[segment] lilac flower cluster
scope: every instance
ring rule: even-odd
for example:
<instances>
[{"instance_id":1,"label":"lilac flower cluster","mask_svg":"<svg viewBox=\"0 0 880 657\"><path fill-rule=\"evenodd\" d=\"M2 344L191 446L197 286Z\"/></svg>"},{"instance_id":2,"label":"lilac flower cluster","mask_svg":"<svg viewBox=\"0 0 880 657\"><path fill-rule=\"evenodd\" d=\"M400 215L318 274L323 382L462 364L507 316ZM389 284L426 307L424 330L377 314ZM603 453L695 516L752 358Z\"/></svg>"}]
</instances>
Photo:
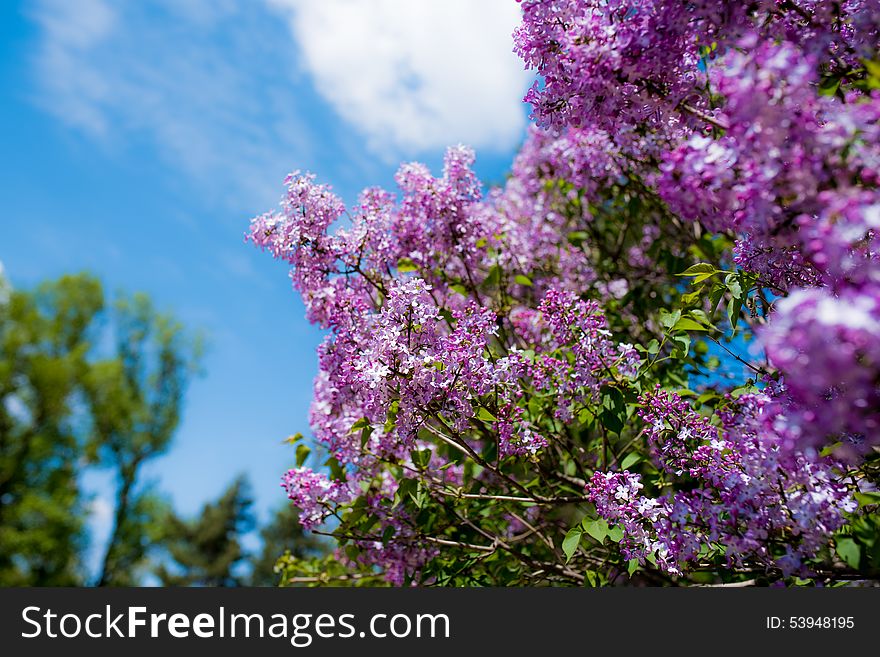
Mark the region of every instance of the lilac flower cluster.
<instances>
[{"instance_id":1,"label":"lilac flower cluster","mask_svg":"<svg viewBox=\"0 0 880 657\"><path fill-rule=\"evenodd\" d=\"M786 41L808 49L811 54L830 59L837 67L858 65L860 57L872 56L878 44L880 5L876 0L853 0L837 3L808 0L729 2L722 0L634 0L610 4L601 0L522 0L523 24L514 34L516 53L543 77L543 85L535 84L524 99L532 103L538 124L556 127L601 127L625 142L646 129L668 137L686 135L686 129L700 126L705 116L713 114L711 100L705 95L707 67L745 34L754 34L767 41Z\"/></svg>"},{"instance_id":2,"label":"lilac flower cluster","mask_svg":"<svg viewBox=\"0 0 880 657\"><path fill-rule=\"evenodd\" d=\"M390 541L363 541L359 564L380 566L395 583L413 575L435 551L425 549L413 527L400 513L390 514L379 503L395 495L385 478L388 463L406 463L423 438L437 437L477 445L488 437L477 429L487 426L501 458L534 459L549 445L548 437L522 405L523 391L533 387L557 400L556 417L570 421L576 404L594 399L600 386L612 377L635 378L641 361L632 345L614 343L598 303L561 290L593 285L587 253L557 240L571 216L546 216L537 227L538 205L550 211L559 200L536 175L555 175L545 168L568 162L564 175L574 175L584 151L577 143L603 144L602 138L585 136L571 147L534 132L507 186L486 198L471 168L474 153L461 147L448 150L442 177L434 178L422 164L403 165L397 176L401 199L379 189L365 190L356 206L348 211L330 189L307 175L292 175L279 212L254 218L248 239L294 266L290 276L305 302L310 320L331 331L321 346L310 419L315 436L346 469L347 482L331 482L308 470L292 470L283 481L291 499L301 507L303 526L315 527L335 505L351 501L345 492L359 487L372 502L382 529L393 533ZM502 272L544 272L527 285ZM433 476L433 482L446 481L457 469L437 457L444 474ZM593 164L612 178L617 174L610 160ZM506 297L504 316L491 306ZM501 288L500 294L485 294L487 286ZM529 347L534 355L524 355L522 344Z\"/></svg>"},{"instance_id":3,"label":"lilac flower cluster","mask_svg":"<svg viewBox=\"0 0 880 657\"><path fill-rule=\"evenodd\" d=\"M288 497L300 511L299 521L305 529L311 529L320 524L331 514L337 505L349 502L354 498L353 492L346 483L335 480L331 481L325 474L314 472L311 468L300 467L289 471L282 478L282 487L286 490Z\"/></svg>"},{"instance_id":4,"label":"lilac flower cluster","mask_svg":"<svg viewBox=\"0 0 880 657\"><path fill-rule=\"evenodd\" d=\"M525 417L525 411L522 407L509 404L506 404L500 411L498 420L494 424L494 429L497 433L499 445L499 452L502 457L511 456L534 455L549 444L546 439L532 427L531 423Z\"/></svg>"},{"instance_id":5,"label":"lilac flower cluster","mask_svg":"<svg viewBox=\"0 0 880 657\"><path fill-rule=\"evenodd\" d=\"M353 516L369 518L368 528L339 559L402 584L425 573L444 545L488 554L517 548L503 538L559 530L560 516L543 503L582 480L599 516L622 529L621 554L679 577L707 562L801 575L855 508L845 466L880 444L880 94L865 84L863 66L879 45L880 0L724 2L720 0L522 0L523 24L515 36L517 53L544 78L527 93L540 127L532 127L504 185L486 192L474 172L474 152L463 146L449 148L439 177L417 162L399 167L396 193L368 188L350 208L310 175L292 174L279 210L253 219L247 239L292 266L291 277L312 322L329 331L321 347L310 420L315 437L343 467L335 481L304 467L289 471L282 482L308 529L335 515L343 525ZM646 446L660 476L646 480L632 472L593 471L610 457L591 432L608 417L608 427L630 421L633 397L671 360L667 339L649 351L648 339L668 332L632 309L641 303L660 304L670 285L652 289L644 282L659 276L657 242L678 262L707 230L736 239L732 261L754 275L771 311L757 334L775 371L763 391L728 399L710 414L698 414L681 396L658 389L639 398ZM464 500L494 500L498 513L474 513ZM603 252L605 236L622 216L613 247ZM562 577L572 572L544 564L536 570ZM528 513L514 513L507 504L529 502ZM627 440L636 433L628 426L612 432ZM822 448L841 443L832 460Z\"/></svg>"},{"instance_id":6,"label":"lilac flower cluster","mask_svg":"<svg viewBox=\"0 0 880 657\"><path fill-rule=\"evenodd\" d=\"M830 535L844 524L846 514L857 508L841 475L838 463L782 449L790 431L797 430L782 413L774 395L783 395L782 389L771 389L770 393L746 394L712 419L698 414L677 394L659 389L640 399L647 438L660 468L675 480L686 480L696 483L655 498L643 495L640 476L627 472L596 472L586 488L600 516L624 529L623 551L627 558L654 559L663 570L676 574L706 555L705 547L716 545L729 565L759 564L782 571L786 575L800 572L804 561L826 546Z\"/></svg>"},{"instance_id":7,"label":"lilac flower cluster","mask_svg":"<svg viewBox=\"0 0 880 657\"><path fill-rule=\"evenodd\" d=\"M664 501L647 497L641 494L643 487L640 476L629 472L602 472L596 471L587 485L588 498L595 505L598 514L612 525L620 526L624 531L620 546L621 552L626 560L636 559L642 564L649 558L655 561L663 570L672 574L681 574L675 554L670 551L668 538L664 534L666 520L671 513L671 506Z\"/></svg>"},{"instance_id":8,"label":"lilac flower cluster","mask_svg":"<svg viewBox=\"0 0 880 657\"><path fill-rule=\"evenodd\" d=\"M798 444L818 450L830 443L842 441L843 452L852 457L878 443L880 432L880 287L875 286L841 290L837 295L826 289L800 290L779 301L774 319L761 334L762 341L772 362L786 373L786 384L789 397L789 412L798 418L796 439Z\"/></svg>"},{"instance_id":9,"label":"lilac flower cluster","mask_svg":"<svg viewBox=\"0 0 880 657\"><path fill-rule=\"evenodd\" d=\"M550 289L538 307L549 330L540 345L545 351L538 356L529 371L534 385L538 390L555 391L557 395L557 417L566 421L571 420L574 405L592 401L603 383L613 380L615 369L623 376L635 376L640 362L640 356L629 343L616 344L611 340L605 317L596 302L582 300L573 293Z\"/></svg>"},{"instance_id":10,"label":"lilac flower cluster","mask_svg":"<svg viewBox=\"0 0 880 657\"><path fill-rule=\"evenodd\" d=\"M790 381L789 416L802 418L799 447L812 448L841 441L862 441L865 449L880 443L875 419L880 370L863 343L874 335L870 321L855 330L845 315L872 316L880 278L880 93L849 85L820 95L821 84L844 85L864 74L863 61L876 58L880 37L880 1L871 0L828 3L809 1L734 3L706 0L685 3L674 0L641 0L610 7L605 2L523 1L524 25L516 32L517 51L544 79L529 93L538 121L562 131L573 144L575 133L601 133L613 147L604 149L650 183L673 215L737 237L733 260L775 296L792 293L792 300L781 302L762 335L770 360ZM826 292L798 292L818 286ZM631 257L644 257L637 247Z\"/></svg>"},{"instance_id":11,"label":"lilac flower cluster","mask_svg":"<svg viewBox=\"0 0 880 657\"><path fill-rule=\"evenodd\" d=\"M536 83L525 98L533 104L539 126L595 126L616 134L644 125L654 128L675 128L672 110L681 103L701 101L693 91L703 84L704 75L700 70L700 44L711 44L716 38L716 21L724 18L735 22L744 12L733 3L716 3L727 5L724 9L713 7L711 2L684 3L673 0L639 0L611 5L598 1L563 0L556 2L522 1L524 22L515 34L515 50L528 65L536 68L543 78L543 89Z\"/></svg>"},{"instance_id":12,"label":"lilac flower cluster","mask_svg":"<svg viewBox=\"0 0 880 657\"><path fill-rule=\"evenodd\" d=\"M747 270L754 271L779 290L831 283L859 268L852 249L870 236L871 227L860 215L880 201L874 182L880 153L875 137L880 97L852 98L848 104L817 95L818 67L815 59L794 45L756 42L754 34L738 44L744 52L734 51L724 59L724 66L713 69L712 80L726 102L718 118L725 124L725 133L718 140L698 134L663 156L657 190L673 211L685 219L698 220L714 231L730 230L741 235L736 261ZM847 222L836 221L844 212Z\"/></svg>"}]
</instances>

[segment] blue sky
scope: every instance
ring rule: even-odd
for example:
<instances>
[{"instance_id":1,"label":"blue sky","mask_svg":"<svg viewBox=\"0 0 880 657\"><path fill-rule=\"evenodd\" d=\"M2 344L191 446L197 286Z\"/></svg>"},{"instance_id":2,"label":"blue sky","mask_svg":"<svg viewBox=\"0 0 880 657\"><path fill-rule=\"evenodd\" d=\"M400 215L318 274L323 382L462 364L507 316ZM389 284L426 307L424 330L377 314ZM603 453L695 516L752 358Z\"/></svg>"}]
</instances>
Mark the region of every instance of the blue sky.
<instances>
[{"instance_id":1,"label":"blue sky","mask_svg":"<svg viewBox=\"0 0 880 657\"><path fill-rule=\"evenodd\" d=\"M418 159L438 170L445 145L462 142L477 148L477 169L485 181L501 180L524 134L527 112L520 99L531 79L511 51L510 33L519 18L514 0L471 1L321 0L268 0L264 2L59 0L0 4L0 73L4 155L0 180L0 259L13 286L25 287L66 272L88 270L100 276L108 290L144 291L194 329L203 329L210 339L204 375L191 386L180 431L169 454L151 465L148 473L184 513L193 513L241 472L249 474L262 518L284 500L278 481L293 457L282 438L306 428L320 332L307 324L283 266L242 242L249 218L278 204L285 174L296 169L313 171L350 202L365 185L389 185L399 162ZM96 495L93 523L100 534L108 516L107 478L97 474L88 480Z\"/></svg>"}]
</instances>

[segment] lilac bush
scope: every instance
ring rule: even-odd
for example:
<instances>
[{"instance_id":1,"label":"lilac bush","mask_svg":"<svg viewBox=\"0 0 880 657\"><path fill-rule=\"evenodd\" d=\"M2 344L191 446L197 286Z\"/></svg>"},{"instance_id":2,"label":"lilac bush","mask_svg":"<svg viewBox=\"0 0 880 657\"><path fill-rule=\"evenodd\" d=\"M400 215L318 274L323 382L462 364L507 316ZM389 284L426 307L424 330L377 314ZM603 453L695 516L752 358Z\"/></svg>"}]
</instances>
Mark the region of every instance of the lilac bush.
<instances>
[{"instance_id":1,"label":"lilac bush","mask_svg":"<svg viewBox=\"0 0 880 657\"><path fill-rule=\"evenodd\" d=\"M448 150L439 176L416 162L399 167L396 192L368 188L351 208L309 174L291 174L280 209L253 219L247 239L287 263L310 320L325 329L310 418L314 450L302 443L283 485L307 529L332 535L339 546L333 559L319 563L281 559L283 577L320 572L319 581L452 585L780 582L799 583L875 577L880 565L880 492L880 263L878 257L880 154L880 1L810 1L524 0L514 49L540 77L527 94L535 120L503 186L486 190L473 171L475 153L460 145Z\"/></svg>"}]
</instances>

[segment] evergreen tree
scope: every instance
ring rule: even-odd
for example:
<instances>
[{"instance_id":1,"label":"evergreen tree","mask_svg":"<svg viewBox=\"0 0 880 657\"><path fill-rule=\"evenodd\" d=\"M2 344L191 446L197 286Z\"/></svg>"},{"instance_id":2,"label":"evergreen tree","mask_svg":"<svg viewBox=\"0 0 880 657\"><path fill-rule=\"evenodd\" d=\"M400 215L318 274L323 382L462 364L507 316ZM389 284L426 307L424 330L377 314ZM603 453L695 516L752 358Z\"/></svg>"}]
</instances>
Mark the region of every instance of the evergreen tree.
<instances>
[{"instance_id":1,"label":"evergreen tree","mask_svg":"<svg viewBox=\"0 0 880 657\"><path fill-rule=\"evenodd\" d=\"M281 556L303 559L324 556L329 550L329 544L315 535L304 531L298 520L299 509L287 503L277 509L270 522L261 529L262 549L252 560L253 568L249 582L251 586L278 586L282 576L274 569Z\"/></svg>"},{"instance_id":2,"label":"evergreen tree","mask_svg":"<svg viewBox=\"0 0 880 657\"><path fill-rule=\"evenodd\" d=\"M242 536L253 529L255 521L251 510L252 504L248 483L243 476L233 482L216 502L206 504L199 516L190 520L182 519L173 513L169 514L166 524L165 545L173 564L171 568L162 563L157 570L157 575L164 586L219 586L228 587L241 585L246 581L237 570L247 557L242 546Z\"/></svg>"}]
</instances>

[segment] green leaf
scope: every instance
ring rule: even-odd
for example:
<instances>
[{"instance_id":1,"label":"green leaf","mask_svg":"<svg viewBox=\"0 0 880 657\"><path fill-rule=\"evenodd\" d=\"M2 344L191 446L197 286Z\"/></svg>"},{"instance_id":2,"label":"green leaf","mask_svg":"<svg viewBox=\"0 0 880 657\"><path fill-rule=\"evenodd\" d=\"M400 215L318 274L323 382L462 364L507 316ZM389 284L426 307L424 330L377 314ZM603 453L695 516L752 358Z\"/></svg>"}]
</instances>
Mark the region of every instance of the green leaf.
<instances>
[{"instance_id":1,"label":"green leaf","mask_svg":"<svg viewBox=\"0 0 880 657\"><path fill-rule=\"evenodd\" d=\"M756 392L757 390L754 385L750 383L743 386L740 386L729 391L728 395L729 394L732 398L737 399L743 395L749 393Z\"/></svg>"},{"instance_id":2,"label":"green leaf","mask_svg":"<svg viewBox=\"0 0 880 657\"><path fill-rule=\"evenodd\" d=\"M672 331L708 331L709 329L696 321L687 317L681 317L671 328Z\"/></svg>"},{"instance_id":3,"label":"green leaf","mask_svg":"<svg viewBox=\"0 0 880 657\"><path fill-rule=\"evenodd\" d=\"M729 274L725 279L725 284L734 299L742 299L742 287L740 282L735 274Z\"/></svg>"},{"instance_id":4,"label":"green leaf","mask_svg":"<svg viewBox=\"0 0 880 657\"><path fill-rule=\"evenodd\" d=\"M567 532L562 542L562 549L566 557L566 563L568 563L578 548L583 531L580 527L574 527Z\"/></svg>"},{"instance_id":5,"label":"green leaf","mask_svg":"<svg viewBox=\"0 0 880 657\"><path fill-rule=\"evenodd\" d=\"M366 512L362 506L358 508L353 508L345 515L344 520L346 526L350 526L358 521L365 516Z\"/></svg>"},{"instance_id":6,"label":"green leaf","mask_svg":"<svg viewBox=\"0 0 880 657\"><path fill-rule=\"evenodd\" d=\"M527 406L529 412L533 418L535 418L540 415L542 409L540 400L535 396L531 396L528 401Z\"/></svg>"},{"instance_id":7,"label":"green leaf","mask_svg":"<svg viewBox=\"0 0 880 657\"><path fill-rule=\"evenodd\" d=\"M733 299L728 305L727 311L730 324L735 333L737 325L739 317L742 306L742 301L738 299Z\"/></svg>"},{"instance_id":8,"label":"green leaf","mask_svg":"<svg viewBox=\"0 0 880 657\"><path fill-rule=\"evenodd\" d=\"M306 445L302 444L297 446L296 451L296 461L297 467L301 467L311 452L311 448Z\"/></svg>"},{"instance_id":9,"label":"green leaf","mask_svg":"<svg viewBox=\"0 0 880 657\"><path fill-rule=\"evenodd\" d=\"M288 444L292 445L303 439L304 437L302 433L297 433L290 436L284 441Z\"/></svg>"},{"instance_id":10,"label":"green leaf","mask_svg":"<svg viewBox=\"0 0 880 657\"><path fill-rule=\"evenodd\" d=\"M334 457L330 457L325 463L330 469L331 478L335 479L340 480L345 478L345 473L339 461Z\"/></svg>"},{"instance_id":11,"label":"green leaf","mask_svg":"<svg viewBox=\"0 0 880 657\"><path fill-rule=\"evenodd\" d=\"M719 330L712 323L706 313L699 309L692 309L689 314L698 322L710 329L715 330Z\"/></svg>"},{"instance_id":12,"label":"green leaf","mask_svg":"<svg viewBox=\"0 0 880 657\"><path fill-rule=\"evenodd\" d=\"M826 96L832 96L836 94L840 85L841 80L840 77L834 76L826 76L821 79L818 87L819 95Z\"/></svg>"},{"instance_id":13,"label":"green leaf","mask_svg":"<svg viewBox=\"0 0 880 657\"><path fill-rule=\"evenodd\" d=\"M715 285L709 295L709 299L711 307L711 315L714 316L721 301L723 299L726 288L722 285Z\"/></svg>"},{"instance_id":14,"label":"green leaf","mask_svg":"<svg viewBox=\"0 0 880 657\"><path fill-rule=\"evenodd\" d=\"M366 418L361 418L354 423L351 428L350 433L355 433L360 430L364 429L370 426L370 421Z\"/></svg>"},{"instance_id":15,"label":"green leaf","mask_svg":"<svg viewBox=\"0 0 880 657\"><path fill-rule=\"evenodd\" d=\"M365 447L370 440L370 438L373 434L373 427L364 427L361 431L361 448Z\"/></svg>"},{"instance_id":16,"label":"green leaf","mask_svg":"<svg viewBox=\"0 0 880 657\"><path fill-rule=\"evenodd\" d=\"M666 328L670 328L674 326L678 321L681 317L681 311L679 310L671 313L662 308L659 313L660 319L660 324Z\"/></svg>"},{"instance_id":17,"label":"green leaf","mask_svg":"<svg viewBox=\"0 0 880 657\"><path fill-rule=\"evenodd\" d=\"M628 561L627 573L631 576L639 569L640 565L638 559L632 559Z\"/></svg>"},{"instance_id":18,"label":"green leaf","mask_svg":"<svg viewBox=\"0 0 880 657\"><path fill-rule=\"evenodd\" d=\"M515 282L518 284L530 287L532 287L533 283L530 278L524 275L520 274L515 276Z\"/></svg>"},{"instance_id":19,"label":"green leaf","mask_svg":"<svg viewBox=\"0 0 880 657\"><path fill-rule=\"evenodd\" d=\"M571 244L575 246L579 246L588 239L588 233L581 231L576 231L568 234L568 240Z\"/></svg>"},{"instance_id":20,"label":"green leaf","mask_svg":"<svg viewBox=\"0 0 880 657\"><path fill-rule=\"evenodd\" d=\"M869 74L876 77L880 77L880 61L870 60L865 60L861 61Z\"/></svg>"},{"instance_id":21,"label":"green leaf","mask_svg":"<svg viewBox=\"0 0 880 657\"><path fill-rule=\"evenodd\" d=\"M397 267L398 272L403 273L408 272L417 271L418 269L417 265L409 258L403 257L398 260Z\"/></svg>"},{"instance_id":22,"label":"green leaf","mask_svg":"<svg viewBox=\"0 0 880 657\"><path fill-rule=\"evenodd\" d=\"M694 279L693 283L696 284L719 273L715 266L708 263L701 262L693 265L683 272L675 275L685 277L693 277Z\"/></svg>"},{"instance_id":23,"label":"green leaf","mask_svg":"<svg viewBox=\"0 0 880 657\"><path fill-rule=\"evenodd\" d=\"M678 335L673 338L673 340L676 344L682 351L682 356L687 356L689 352L690 344L690 337L687 335Z\"/></svg>"},{"instance_id":24,"label":"green leaf","mask_svg":"<svg viewBox=\"0 0 880 657\"><path fill-rule=\"evenodd\" d=\"M394 506L409 499L414 499L418 488L418 483L415 479L403 478L399 482L395 497Z\"/></svg>"},{"instance_id":25,"label":"green leaf","mask_svg":"<svg viewBox=\"0 0 880 657\"><path fill-rule=\"evenodd\" d=\"M640 461L642 457L640 454L634 452L626 456L621 463L620 466L623 470L626 470Z\"/></svg>"},{"instance_id":26,"label":"green leaf","mask_svg":"<svg viewBox=\"0 0 880 657\"><path fill-rule=\"evenodd\" d=\"M598 576L596 572L592 570L587 570L585 573L586 579L585 583L592 587L596 587L600 584Z\"/></svg>"},{"instance_id":27,"label":"green leaf","mask_svg":"<svg viewBox=\"0 0 880 657\"><path fill-rule=\"evenodd\" d=\"M869 505L880 504L880 492L856 492L854 495L860 506L864 507Z\"/></svg>"},{"instance_id":28,"label":"green leaf","mask_svg":"<svg viewBox=\"0 0 880 657\"><path fill-rule=\"evenodd\" d=\"M619 543L623 539L624 533L623 528L619 526L616 526L608 530L608 537L614 542Z\"/></svg>"},{"instance_id":29,"label":"green leaf","mask_svg":"<svg viewBox=\"0 0 880 657\"><path fill-rule=\"evenodd\" d=\"M496 416L492 414L489 410L484 407L479 407L476 413L476 417L482 421L491 422L497 420Z\"/></svg>"},{"instance_id":30,"label":"green leaf","mask_svg":"<svg viewBox=\"0 0 880 657\"><path fill-rule=\"evenodd\" d=\"M612 387L607 387L604 391L602 398L602 410L600 414L600 420L602 425L609 430L619 434L625 425L626 415L626 403L622 392L616 388Z\"/></svg>"},{"instance_id":31,"label":"green leaf","mask_svg":"<svg viewBox=\"0 0 880 657\"><path fill-rule=\"evenodd\" d=\"M607 522L602 518L593 520L585 519L582 522L583 528L586 532L600 543L603 543L609 532L609 528Z\"/></svg>"},{"instance_id":32,"label":"green leaf","mask_svg":"<svg viewBox=\"0 0 880 657\"><path fill-rule=\"evenodd\" d=\"M423 449L421 450L411 450L410 455L413 463L420 468L426 468L430 462L432 454L430 449Z\"/></svg>"},{"instance_id":33,"label":"green leaf","mask_svg":"<svg viewBox=\"0 0 880 657\"><path fill-rule=\"evenodd\" d=\"M610 431L618 434L621 432L625 425L623 418L616 412L605 409L600 415L601 425Z\"/></svg>"},{"instance_id":34,"label":"green leaf","mask_svg":"<svg viewBox=\"0 0 880 657\"><path fill-rule=\"evenodd\" d=\"M713 274L718 271L713 264L701 262L702 263L697 263L691 266L683 272L676 274L678 276L684 276L688 277L692 276L696 276L700 274Z\"/></svg>"},{"instance_id":35,"label":"green leaf","mask_svg":"<svg viewBox=\"0 0 880 657\"><path fill-rule=\"evenodd\" d=\"M490 268L486 277L483 282L483 287L497 287L500 282L502 272L500 267L498 265L494 265Z\"/></svg>"},{"instance_id":36,"label":"green leaf","mask_svg":"<svg viewBox=\"0 0 880 657\"><path fill-rule=\"evenodd\" d=\"M589 408L584 408L579 411L578 417L578 421L582 424L586 425L592 423L595 419L595 414Z\"/></svg>"},{"instance_id":37,"label":"green leaf","mask_svg":"<svg viewBox=\"0 0 880 657\"><path fill-rule=\"evenodd\" d=\"M861 554L861 548L852 538L846 537L836 539L836 553L851 567L858 570Z\"/></svg>"}]
</instances>

